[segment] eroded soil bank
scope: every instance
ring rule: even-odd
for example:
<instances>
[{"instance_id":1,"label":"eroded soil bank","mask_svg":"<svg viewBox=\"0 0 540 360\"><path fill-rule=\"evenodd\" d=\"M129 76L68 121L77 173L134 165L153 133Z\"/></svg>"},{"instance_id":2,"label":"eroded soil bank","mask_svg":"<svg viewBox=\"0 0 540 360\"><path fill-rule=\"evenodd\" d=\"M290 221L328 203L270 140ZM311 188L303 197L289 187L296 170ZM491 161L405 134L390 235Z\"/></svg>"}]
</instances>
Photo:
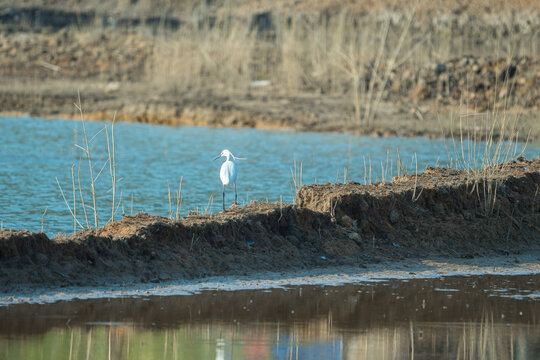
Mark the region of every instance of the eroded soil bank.
<instances>
[{"instance_id":1,"label":"eroded soil bank","mask_svg":"<svg viewBox=\"0 0 540 360\"><path fill-rule=\"evenodd\" d=\"M192 215L178 221L145 214L138 214L98 229L81 232L70 237L49 239L45 234L5 229L0 232L0 292L6 293L43 285L66 286L96 286L117 283L163 282L220 275L243 275L256 271L285 271L344 265L359 266L399 259L441 256L470 258L480 256L517 254L540 249L540 157L528 161L523 158L480 171L468 172L429 167L425 172L393 179L392 183L379 183L367 186L356 183L303 186L298 192L296 204L272 204L254 203L214 215Z\"/></svg>"}]
</instances>

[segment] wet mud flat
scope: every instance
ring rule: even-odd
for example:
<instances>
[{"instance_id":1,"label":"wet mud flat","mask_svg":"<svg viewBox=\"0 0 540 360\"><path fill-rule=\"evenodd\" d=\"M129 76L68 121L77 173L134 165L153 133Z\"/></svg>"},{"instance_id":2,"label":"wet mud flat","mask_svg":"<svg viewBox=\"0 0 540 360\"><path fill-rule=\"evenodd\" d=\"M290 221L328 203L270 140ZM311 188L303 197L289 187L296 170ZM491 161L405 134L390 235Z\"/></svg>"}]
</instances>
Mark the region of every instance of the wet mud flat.
<instances>
[{"instance_id":1,"label":"wet mud flat","mask_svg":"<svg viewBox=\"0 0 540 360\"><path fill-rule=\"evenodd\" d=\"M535 359L539 357L540 328L537 320L540 309L537 284L540 274L515 276L462 276L355 283L337 286L291 286L262 290L223 291L216 289L188 295L172 296L152 296L60 301L49 304L19 304L0 307L0 357L14 359L83 357L86 353L105 359L109 353L114 359L145 358L215 358L217 354L225 354L225 358L287 359L298 352L298 358L365 359L412 356L416 358L456 358L463 354L465 359L492 358L516 358ZM42 350L39 357L35 349Z\"/></svg>"},{"instance_id":2,"label":"wet mud flat","mask_svg":"<svg viewBox=\"0 0 540 360\"><path fill-rule=\"evenodd\" d=\"M440 256L451 258L469 258L498 255L508 256L540 250L540 157L530 160L521 159L478 171L465 171L428 167L425 172L392 179L391 183L378 183L367 186L356 183L315 185L304 186L298 190L296 204L276 204L254 203L213 215L191 215L178 221L141 213L93 230L86 230L69 237L49 239L46 234L6 229L0 232L0 292L7 294L34 287L104 286L114 284L159 283L221 275L247 275L253 272L307 270L335 266L369 267L376 264L411 258L430 258Z\"/></svg>"},{"instance_id":3,"label":"wet mud flat","mask_svg":"<svg viewBox=\"0 0 540 360\"><path fill-rule=\"evenodd\" d=\"M359 329L359 323L367 327L375 323L393 327L397 321L408 324L409 320L434 322L479 321L493 310L506 316L493 316L496 322L526 324L532 322L537 326L534 315L540 311L540 303L534 301L538 290L535 286L540 275L503 276L488 275L475 277L455 276L429 279L392 280L335 286L290 286L268 290L208 291L190 295L146 297L144 301L138 298L76 300L67 302L63 301L49 304L22 304L0 307L0 313L4 321L0 325L0 334L19 333L42 334L54 327L64 327L68 318L70 326L82 326L90 324L104 324L125 323L148 327L173 327L180 323L203 323L207 322L228 323L238 321L244 324L252 322L279 322L284 324L294 321L306 322L333 314L333 321L350 330ZM351 306L347 306L343 299L355 298ZM491 303L488 297L496 297L497 303ZM419 312L417 306L426 311ZM444 310L443 305L452 308ZM518 306L522 312L515 311ZM477 311L485 307L484 311Z\"/></svg>"}]
</instances>

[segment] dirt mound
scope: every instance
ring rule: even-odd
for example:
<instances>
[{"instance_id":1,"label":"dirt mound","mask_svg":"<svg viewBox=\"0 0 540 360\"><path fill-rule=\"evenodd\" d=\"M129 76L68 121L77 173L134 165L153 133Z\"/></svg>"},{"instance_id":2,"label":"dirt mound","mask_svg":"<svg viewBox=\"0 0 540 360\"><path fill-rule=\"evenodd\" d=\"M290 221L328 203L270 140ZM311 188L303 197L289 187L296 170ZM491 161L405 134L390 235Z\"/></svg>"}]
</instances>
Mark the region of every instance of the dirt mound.
<instances>
[{"instance_id":1,"label":"dirt mound","mask_svg":"<svg viewBox=\"0 0 540 360\"><path fill-rule=\"evenodd\" d=\"M33 233L26 230L14 231L16 230L6 229L1 232L0 241L0 260L10 260L23 257L29 263L39 262L44 258L38 254L42 254L48 252L50 241L45 233ZM33 259L29 257L30 255Z\"/></svg>"},{"instance_id":2,"label":"dirt mound","mask_svg":"<svg viewBox=\"0 0 540 360\"><path fill-rule=\"evenodd\" d=\"M298 191L296 204L270 204L254 203L214 215L192 215L178 221L141 213L95 230L87 230L67 238L50 239L44 234L25 231L4 230L0 232L0 289L5 292L26 284L87 285L126 282L156 282L178 279L269 270L274 271L332 265L360 265L369 262L415 256L445 255L469 257L493 253L506 254L540 246L540 157L531 161L521 160L481 171L465 172L440 168L429 168L423 173L393 179L391 183L380 183L367 186L355 183L304 186Z\"/></svg>"},{"instance_id":3,"label":"dirt mound","mask_svg":"<svg viewBox=\"0 0 540 360\"><path fill-rule=\"evenodd\" d=\"M418 102L429 100L434 100L441 105L457 105L462 104L477 111L484 111L495 108L502 109L515 105L525 108L538 109L540 105L540 60L528 57L502 58L482 58L467 56L443 62L426 66L416 71L407 70L398 72L394 83L390 85L392 93L396 96L403 93L408 93L411 99Z\"/></svg>"},{"instance_id":4,"label":"dirt mound","mask_svg":"<svg viewBox=\"0 0 540 360\"><path fill-rule=\"evenodd\" d=\"M331 214L341 225L350 229L350 237L363 244L377 246L381 243L411 249L419 248L446 249L453 255L470 256L482 253L482 248L489 249L497 248L507 252L523 240L536 242L540 241L538 210L540 206L540 159L529 162L506 163L488 171L462 172L450 169L428 167L424 173L396 178L391 182L367 186L354 183L304 186L297 195L300 207Z\"/></svg>"}]
</instances>

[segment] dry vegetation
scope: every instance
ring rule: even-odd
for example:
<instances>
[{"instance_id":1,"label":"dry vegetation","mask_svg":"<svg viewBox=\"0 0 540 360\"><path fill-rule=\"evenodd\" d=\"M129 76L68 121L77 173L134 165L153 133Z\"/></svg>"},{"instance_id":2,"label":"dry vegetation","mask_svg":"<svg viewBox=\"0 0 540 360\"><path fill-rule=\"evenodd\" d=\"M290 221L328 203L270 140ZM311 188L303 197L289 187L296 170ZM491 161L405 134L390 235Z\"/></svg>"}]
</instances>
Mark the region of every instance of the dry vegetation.
<instances>
[{"instance_id":1,"label":"dry vegetation","mask_svg":"<svg viewBox=\"0 0 540 360\"><path fill-rule=\"evenodd\" d=\"M524 116L534 135L540 134L537 121L540 104L540 7L536 2L475 0L465 5L458 1L418 1L404 7L397 2L281 1L276 4L268 1L191 1L175 3L168 1L106 1L102 4L35 0L16 3L20 18L8 18L0 35L0 76L17 83L15 95L12 86L0 87L3 111L28 112L38 115L73 115L63 104L71 104L75 88L82 88L86 99L96 93L89 110L89 118L111 117L113 110L119 110L118 120L233 126L289 127L300 129L372 131L380 126L382 134L393 134L398 118L411 136L458 129L449 125L451 108L481 113L510 111ZM30 4L51 11L39 19L24 12ZM54 19L80 19L65 26L49 25L46 15ZM297 97L310 98L296 111ZM335 102L330 114L325 113L329 108L328 99ZM392 120L384 124L391 108ZM432 125L435 120L443 121L444 125ZM5 1L0 4L15 6L13 2ZM250 102L255 96L257 109ZM218 120L233 117L233 121Z\"/></svg>"}]
</instances>

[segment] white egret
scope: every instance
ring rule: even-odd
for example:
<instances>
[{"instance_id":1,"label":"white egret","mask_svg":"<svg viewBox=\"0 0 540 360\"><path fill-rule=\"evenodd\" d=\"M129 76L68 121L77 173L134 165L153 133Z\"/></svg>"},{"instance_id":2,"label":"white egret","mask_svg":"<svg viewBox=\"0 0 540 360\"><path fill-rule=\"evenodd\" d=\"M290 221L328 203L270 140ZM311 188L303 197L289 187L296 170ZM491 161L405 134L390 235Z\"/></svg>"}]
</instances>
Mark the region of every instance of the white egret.
<instances>
[{"instance_id":1,"label":"white egret","mask_svg":"<svg viewBox=\"0 0 540 360\"><path fill-rule=\"evenodd\" d=\"M225 212L225 186L230 186L228 185L234 184L235 194L235 200L234 204L237 205L237 200L236 181L238 173L238 169L236 164L233 160L245 160L245 158L238 158L233 155L229 150L225 149L213 160L215 160L221 157L226 157L226 161L222 165L220 171L220 178L222 182L223 186L222 191L223 205L223 209Z\"/></svg>"}]
</instances>

